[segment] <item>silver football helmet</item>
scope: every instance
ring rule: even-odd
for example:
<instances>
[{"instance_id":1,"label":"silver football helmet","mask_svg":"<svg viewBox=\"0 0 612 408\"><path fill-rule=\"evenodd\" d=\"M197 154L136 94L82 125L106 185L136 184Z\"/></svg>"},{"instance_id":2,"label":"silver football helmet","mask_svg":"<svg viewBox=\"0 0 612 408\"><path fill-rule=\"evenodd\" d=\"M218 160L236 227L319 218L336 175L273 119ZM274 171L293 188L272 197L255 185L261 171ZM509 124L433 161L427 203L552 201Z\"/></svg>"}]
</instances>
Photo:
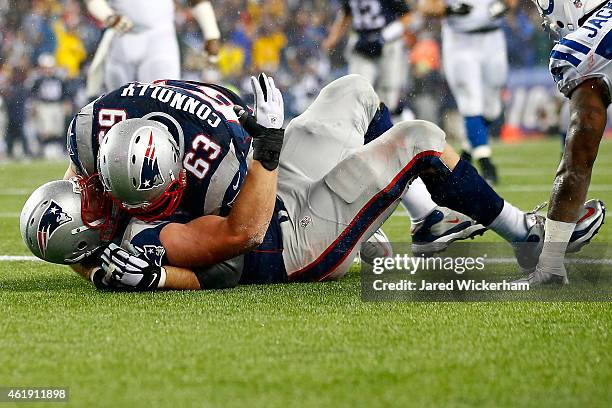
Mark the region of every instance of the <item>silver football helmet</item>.
<instances>
[{"instance_id":1,"label":"silver football helmet","mask_svg":"<svg viewBox=\"0 0 612 408\"><path fill-rule=\"evenodd\" d=\"M145 220L153 220L171 214L178 207L185 185L185 171L182 165L182 152L167 127L159 122L144 118L135 118L119 122L108 131L101 142L98 158L98 165L101 180L105 190L111 194L116 203L130 214Z\"/></svg>"},{"instance_id":2,"label":"silver football helmet","mask_svg":"<svg viewBox=\"0 0 612 408\"><path fill-rule=\"evenodd\" d=\"M544 25L549 31L560 39L579 28L579 22L583 17L591 12L607 0L532 0L536 5L540 14L544 20Z\"/></svg>"},{"instance_id":3,"label":"silver football helmet","mask_svg":"<svg viewBox=\"0 0 612 408\"><path fill-rule=\"evenodd\" d=\"M35 256L48 262L63 264L71 264L79 262L103 245L100 231L89 226L82 220L81 203L81 187L76 177L69 180L62 180L49 182L43 185L33 192L24 205L20 217L20 226L22 238L24 242Z\"/></svg>"}]
</instances>

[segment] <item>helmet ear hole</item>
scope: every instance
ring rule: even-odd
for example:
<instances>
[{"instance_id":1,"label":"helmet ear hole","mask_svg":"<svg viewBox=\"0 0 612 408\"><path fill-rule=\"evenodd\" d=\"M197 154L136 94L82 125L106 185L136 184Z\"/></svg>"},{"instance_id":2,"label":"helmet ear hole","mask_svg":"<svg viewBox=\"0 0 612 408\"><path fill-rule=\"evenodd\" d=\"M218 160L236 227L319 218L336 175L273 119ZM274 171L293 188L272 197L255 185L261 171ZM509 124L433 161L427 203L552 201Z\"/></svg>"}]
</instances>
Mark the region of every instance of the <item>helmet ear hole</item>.
<instances>
[{"instance_id":1,"label":"helmet ear hole","mask_svg":"<svg viewBox=\"0 0 612 408\"><path fill-rule=\"evenodd\" d=\"M140 135L139 134L136 138L134 143L136 144L139 143L140 139Z\"/></svg>"},{"instance_id":2,"label":"helmet ear hole","mask_svg":"<svg viewBox=\"0 0 612 408\"><path fill-rule=\"evenodd\" d=\"M87 247L87 243L86 241L82 241L78 243L77 248L79 250L83 250Z\"/></svg>"},{"instance_id":3,"label":"helmet ear hole","mask_svg":"<svg viewBox=\"0 0 612 408\"><path fill-rule=\"evenodd\" d=\"M564 26L565 26L563 22L559 21L556 22L556 23L559 28L564 28Z\"/></svg>"},{"instance_id":4,"label":"helmet ear hole","mask_svg":"<svg viewBox=\"0 0 612 408\"><path fill-rule=\"evenodd\" d=\"M131 160L133 165L134 164L136 163L136 156L134 155L133 154Z\"/></svg>"},{"instance_id":5,"label":"helmet ear hole","mask_svg":"<svg viewBox=\"0 0 612 408\"><path fill-rule=\"evenodd\" d=\"M41 205L41 207L43 207L47 205L48 204L48 200L45 200Z\"/></svg>"}]
</instances>

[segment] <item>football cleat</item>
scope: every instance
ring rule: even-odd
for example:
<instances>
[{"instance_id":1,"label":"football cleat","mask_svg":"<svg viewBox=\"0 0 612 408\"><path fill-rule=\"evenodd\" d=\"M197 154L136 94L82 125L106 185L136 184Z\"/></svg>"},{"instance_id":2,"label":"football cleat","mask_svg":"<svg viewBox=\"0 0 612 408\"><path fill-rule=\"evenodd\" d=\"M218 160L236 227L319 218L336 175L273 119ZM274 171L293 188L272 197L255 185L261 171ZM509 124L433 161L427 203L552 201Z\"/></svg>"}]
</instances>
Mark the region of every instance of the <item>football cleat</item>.
<instances>
[{"instance_id":1,"label":"football cleat","mask_svg":"<svg viewBox=\"0 0 612 408\"><path fill-rule=\"evenodd\" d=\"M606 210L605 205L601 200L591 199L585 203L582 212L570 239L566 253L574 253L579 251L583 246L587 245L596 234L604 223Z\"/></svg>"},{"instance_id":2,"label":"football cleat","mask_svg":"<svg viewBox=\"0 0 612 408\"><path fill-rule=\"evenodd\" d=\"M467 216L453 210L443 207L438 206L425 218L417 222L413 222L411 233L412 237L412 251L414 255L430 256L436 253L446 250L454 241L467 239L484 234L486 228Z\"/></svg>"},{"instance_id":3,"label":"football cleat","mask_svg":"<svg viewBox=\"0 0 612 408\"><path fill-rule=\"evenodd\" d=\"M523 273L531 273L535 271L544 242L545 231L544 227L546 218L536 213L548 204L544 203L535 208L532 212L525 214L525 221L528 231L524 240L513 244L513 248L519 265ZM584 246L590 242L592 238L596 235L605 221L605 206L602 201L595 199L591 199L585 203L581 215L581 217L577 223L567 248L566 253L573 253L577 252Z\"/></svg>"},{"instance_id":4,"label":"football cleat","mask_svg":"<svg viewBox=\"0 0 612 408\"><path fill-rule=\"evenodd\" d=\"M499 182L498 178L496 166L491 162L490 158L480 158L479 163L482 177L491 185L495 185Z\"/></svg>"},{"instance_id":5,"label":"football cleat","mask_svg":"<svg viewBox=\"0 0 612 408\"><path fill-rule=\"evenodd\" d=\"M378 229L369 239L361 244L360 253L360 257L362 261L373 266L375 258L384 258L393 256L393 249L388 238L382 229Z\"/></svg>"}]
</instances>

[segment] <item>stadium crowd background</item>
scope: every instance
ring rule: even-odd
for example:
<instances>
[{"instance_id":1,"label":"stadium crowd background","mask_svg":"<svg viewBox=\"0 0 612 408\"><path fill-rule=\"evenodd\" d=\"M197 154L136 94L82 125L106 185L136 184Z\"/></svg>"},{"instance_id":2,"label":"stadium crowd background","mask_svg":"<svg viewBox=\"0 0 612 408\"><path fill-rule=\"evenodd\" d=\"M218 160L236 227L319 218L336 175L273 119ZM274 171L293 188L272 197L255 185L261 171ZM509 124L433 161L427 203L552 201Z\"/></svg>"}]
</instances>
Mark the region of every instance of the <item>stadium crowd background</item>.
<instances>
[{"instance_id":1,"label":"stadium crowd background","mask_svg":"<svg viewBox=\"0 0 612 408\"><path fill-rule=\"evenodd\" d=\"M77 0L0 0L0 158L13 157L16 150L21 150L20 156L41 155L43 144L63 139L53 128L63 130L75 111L87 103L84 88L86 70L92 58L101 34L101 27L86 11L83 3ZM224 41L220 54L219 71L223 83L232 85L247 94L248 76L261 71L272 73L285 94L288 117L296 115L305 109L324 84L347 72L342 46L328 56L319 46L326 36L340 6L337 0L225 0L213 2ZM440 73L439 22L426 20L421 30L406 36L405 40L411 51L406 58L411 67L411 77L405 95L409 105L420 117L438 122L445 112L453 109L454 103ZM506 18L504 28L508 41L509 62L514 69L546 64L550 47L548 37L539 27L539 17L533 8L521 7ZM175 16L184 78L202 79L203 41L200 30L184 0L178 0ZM64 119L62 126L46 126L35 121L36 109L43 109L53 103ZM55 86L41 86L41 78L53 77ZM57 142L57 148L61 154L61 143Z\"/></svg>"}]
</instances>

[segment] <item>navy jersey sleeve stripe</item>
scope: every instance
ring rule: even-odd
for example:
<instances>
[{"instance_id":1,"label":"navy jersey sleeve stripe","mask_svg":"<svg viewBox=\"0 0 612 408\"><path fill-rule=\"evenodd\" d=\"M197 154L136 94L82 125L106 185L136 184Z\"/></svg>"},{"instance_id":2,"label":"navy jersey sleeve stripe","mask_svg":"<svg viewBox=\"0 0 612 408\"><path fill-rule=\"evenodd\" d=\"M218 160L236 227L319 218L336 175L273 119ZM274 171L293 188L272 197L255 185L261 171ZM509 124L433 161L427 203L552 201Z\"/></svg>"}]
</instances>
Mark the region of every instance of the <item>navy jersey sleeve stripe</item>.
<instances>
[{"instance_id":1,"label":"navy jersey sleeve stripe","mask_svg":"<svg viewBox=\"0 0 612 408\"><path fill-rule=\"evenodd\" d=\"M563 52L555 50L554 49L551 53L551 57L552 59L563 60L568 62L576 67L581 64L581 60L574 56L568 53Z\"/></svg>"},{"instance_id":2,"label":"navy jersey sleeve stripe","mask_svg":"<svg viewBox=\"0 0 612 408\"><path fill-rule=\"evenodd\" d=\"M560 40L559 44L567 47L573 50L586 55L590 52L590 48L576 41L565 38L564 38Z\"/></svg>"}]
</instances>

